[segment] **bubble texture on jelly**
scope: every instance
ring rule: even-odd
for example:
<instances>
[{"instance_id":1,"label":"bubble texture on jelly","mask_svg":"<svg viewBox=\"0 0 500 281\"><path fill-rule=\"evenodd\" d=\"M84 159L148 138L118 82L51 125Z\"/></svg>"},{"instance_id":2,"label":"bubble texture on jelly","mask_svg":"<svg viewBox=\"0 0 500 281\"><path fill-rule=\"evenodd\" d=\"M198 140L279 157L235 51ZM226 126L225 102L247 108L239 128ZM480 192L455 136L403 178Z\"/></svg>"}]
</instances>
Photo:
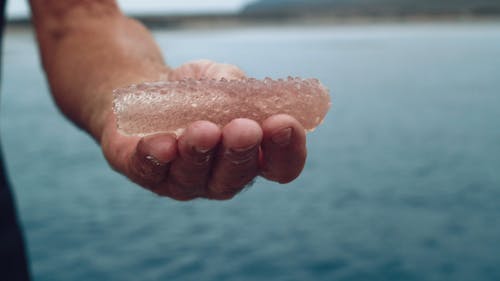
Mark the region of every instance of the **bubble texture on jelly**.
<instances>
[{"instance_id":1,"label":"bubble texture on jelly","mask_svg":"<svg viewBox=\"0 0 500 281\"><path fill-rule=\"evenodd\" d=\"M235 118L248 118L261 123L267 118L275 114L289 114L298 120L307 131L311 131L321 123L330 107L330 99L328 91L317 79L305 79L288 77L288 79L273 80L269 78L262 80L251 78L239 80L195 80L191 79L169 82L165 81L136 84L127 87L114 90L114 102L113 107L117 120L119 130L124 134L141 136L161 132L170 132L179 135L190 123L200 120L210 121L222 127Z\"/></svg>"}]
</instances>

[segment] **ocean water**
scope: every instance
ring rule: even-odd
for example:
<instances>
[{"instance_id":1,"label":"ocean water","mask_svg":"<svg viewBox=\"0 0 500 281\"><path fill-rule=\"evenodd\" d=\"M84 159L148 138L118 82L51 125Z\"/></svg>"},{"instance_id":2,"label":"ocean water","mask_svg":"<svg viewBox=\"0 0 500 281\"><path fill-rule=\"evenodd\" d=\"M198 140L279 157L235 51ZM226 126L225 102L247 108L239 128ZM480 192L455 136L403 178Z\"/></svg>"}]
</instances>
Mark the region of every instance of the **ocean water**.
<instances>
[{"instance_id":1,"label":"ocean water","mask_svg":"<svg viewBox=\"0 0 500 281\"><path fill-rule=\"evenodd\" d=\"M308 136L309 159L300 179L286 186L260 180L233 200L224 202L201 200L184 203L157 197L135 186L108 168L95 143L61 116L51 101L39 63L31 32L9 31L5 43L1 114L1 134L10 177L14 185L21 219L24 226L34 281L81 280L431 280L500 280L500 37L500 22L422 23L303 26L266 26L196 30L156 31L155 35L170 64L175 66L192 59L207 58L239 65L255 78L289 76L318 77L332 91L333 107L322 126Z\"/></svg>"}]
</instances>

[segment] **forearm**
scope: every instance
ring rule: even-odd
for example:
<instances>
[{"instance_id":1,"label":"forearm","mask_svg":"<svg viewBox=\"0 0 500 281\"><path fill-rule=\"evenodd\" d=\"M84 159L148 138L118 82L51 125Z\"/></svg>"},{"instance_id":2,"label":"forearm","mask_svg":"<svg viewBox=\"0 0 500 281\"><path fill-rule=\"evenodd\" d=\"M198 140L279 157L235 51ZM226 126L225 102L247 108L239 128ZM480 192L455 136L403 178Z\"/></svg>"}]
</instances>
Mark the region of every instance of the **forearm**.
<instances>
[{"instance_id":1,"label":"forearm","mask_svg":"<svg viewBox=\"0 0 500 281\"><path fill-rule=\"evenodd\" d=\"M52 93L57 104L64 114L79 126L88 131L95 138L99 141L104 121L111 110L112 92L114 88L141 81L158 79L166 69L160 52L149 32L140 24L124 16L119 10L115 2L110 0L93 1L89 0L30 0L43 67L46 73Z\"/></svg>"}]
</instances>

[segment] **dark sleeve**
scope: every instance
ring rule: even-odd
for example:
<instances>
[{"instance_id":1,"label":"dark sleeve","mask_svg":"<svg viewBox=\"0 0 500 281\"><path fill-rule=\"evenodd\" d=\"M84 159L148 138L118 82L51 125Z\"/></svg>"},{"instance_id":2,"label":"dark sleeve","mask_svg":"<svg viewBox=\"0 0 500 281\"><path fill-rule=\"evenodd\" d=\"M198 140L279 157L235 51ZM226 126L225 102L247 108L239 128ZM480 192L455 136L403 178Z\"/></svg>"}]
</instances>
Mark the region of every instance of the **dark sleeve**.
<instances>
[{"instance_id":1,"label":"dark sleeve","mask_svg":"<svg viewBox=\"0 0 500 281\"><path fill-rule=\"evenodd\" d=\"M0 280L22 281L29 280L29 275L23 237L18 222L13 196L6 176L6 172L3 161L3 156L0 149ZM5 0L0 0L0 54L4 55L1 50L5 17ZM1 149L1 140L0 147Z\"/></svg>"}]
</instances>

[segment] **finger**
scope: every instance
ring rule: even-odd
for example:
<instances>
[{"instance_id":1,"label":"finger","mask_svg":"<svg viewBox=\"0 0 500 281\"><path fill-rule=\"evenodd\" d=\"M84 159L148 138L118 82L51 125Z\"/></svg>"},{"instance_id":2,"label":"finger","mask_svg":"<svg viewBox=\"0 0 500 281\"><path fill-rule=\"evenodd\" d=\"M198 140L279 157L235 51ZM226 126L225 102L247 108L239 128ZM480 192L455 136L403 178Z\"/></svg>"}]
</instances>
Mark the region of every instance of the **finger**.
<instances>
[{"instance_id":1,"label":"finger","mask_svg":"<svg viewBox=\"0 0 500 281\"><path fill-rule=\"evenodd\" d=\"M155 135L147 136L141 139L136 146L135 153L133 153L129 162L129 175L132 180L156 193L160 194L163 192L159 188L161 182L165 180L171 161L176 158L177 150L176 140L175 137L169 134L157 134Z\"/></svg>"},{"instance_id":2,"label":"finger","mask_svg":"<svg viewBox=\"0 0 500 281\"><path fill-rule=\"evenodd\" d=\"M262 137L262 131L260 125L253 120L245 119L235 119L224 127L222 133L222 146L218 153L217 158L209 185L209 197L215 199L230 199L248 184L258 174L259 152L259 148Z\"/></svg>"},{"instance_id":3,"label":"finger","mask_svg":"<svg viewBox=\"0 0 500 281\"><path fill-rule=\"evenodd\" d=\"M262 125L264 137L262 143L262 161L261 174L266 178L270 180L282 183L287 183L297 178L304 166L307 154L305 130L297 120L288 115L281 114L272 116L265 120Z\"/></svg>"},{"instance_id":4,"label":"finger","mask_svg":"<svg viewBox=\"0 0 500 281\"><path fill-rule=\"evenodd\" d=\"M217 125L207 121L197 121L190 125L179 139L178 144L179 157L171 164L167 185L170 197L180 200L189 200L204 195L211 168L211 164L216 147L220 140L221 136L221 132Z\"/></svg>"}]
</instances>

